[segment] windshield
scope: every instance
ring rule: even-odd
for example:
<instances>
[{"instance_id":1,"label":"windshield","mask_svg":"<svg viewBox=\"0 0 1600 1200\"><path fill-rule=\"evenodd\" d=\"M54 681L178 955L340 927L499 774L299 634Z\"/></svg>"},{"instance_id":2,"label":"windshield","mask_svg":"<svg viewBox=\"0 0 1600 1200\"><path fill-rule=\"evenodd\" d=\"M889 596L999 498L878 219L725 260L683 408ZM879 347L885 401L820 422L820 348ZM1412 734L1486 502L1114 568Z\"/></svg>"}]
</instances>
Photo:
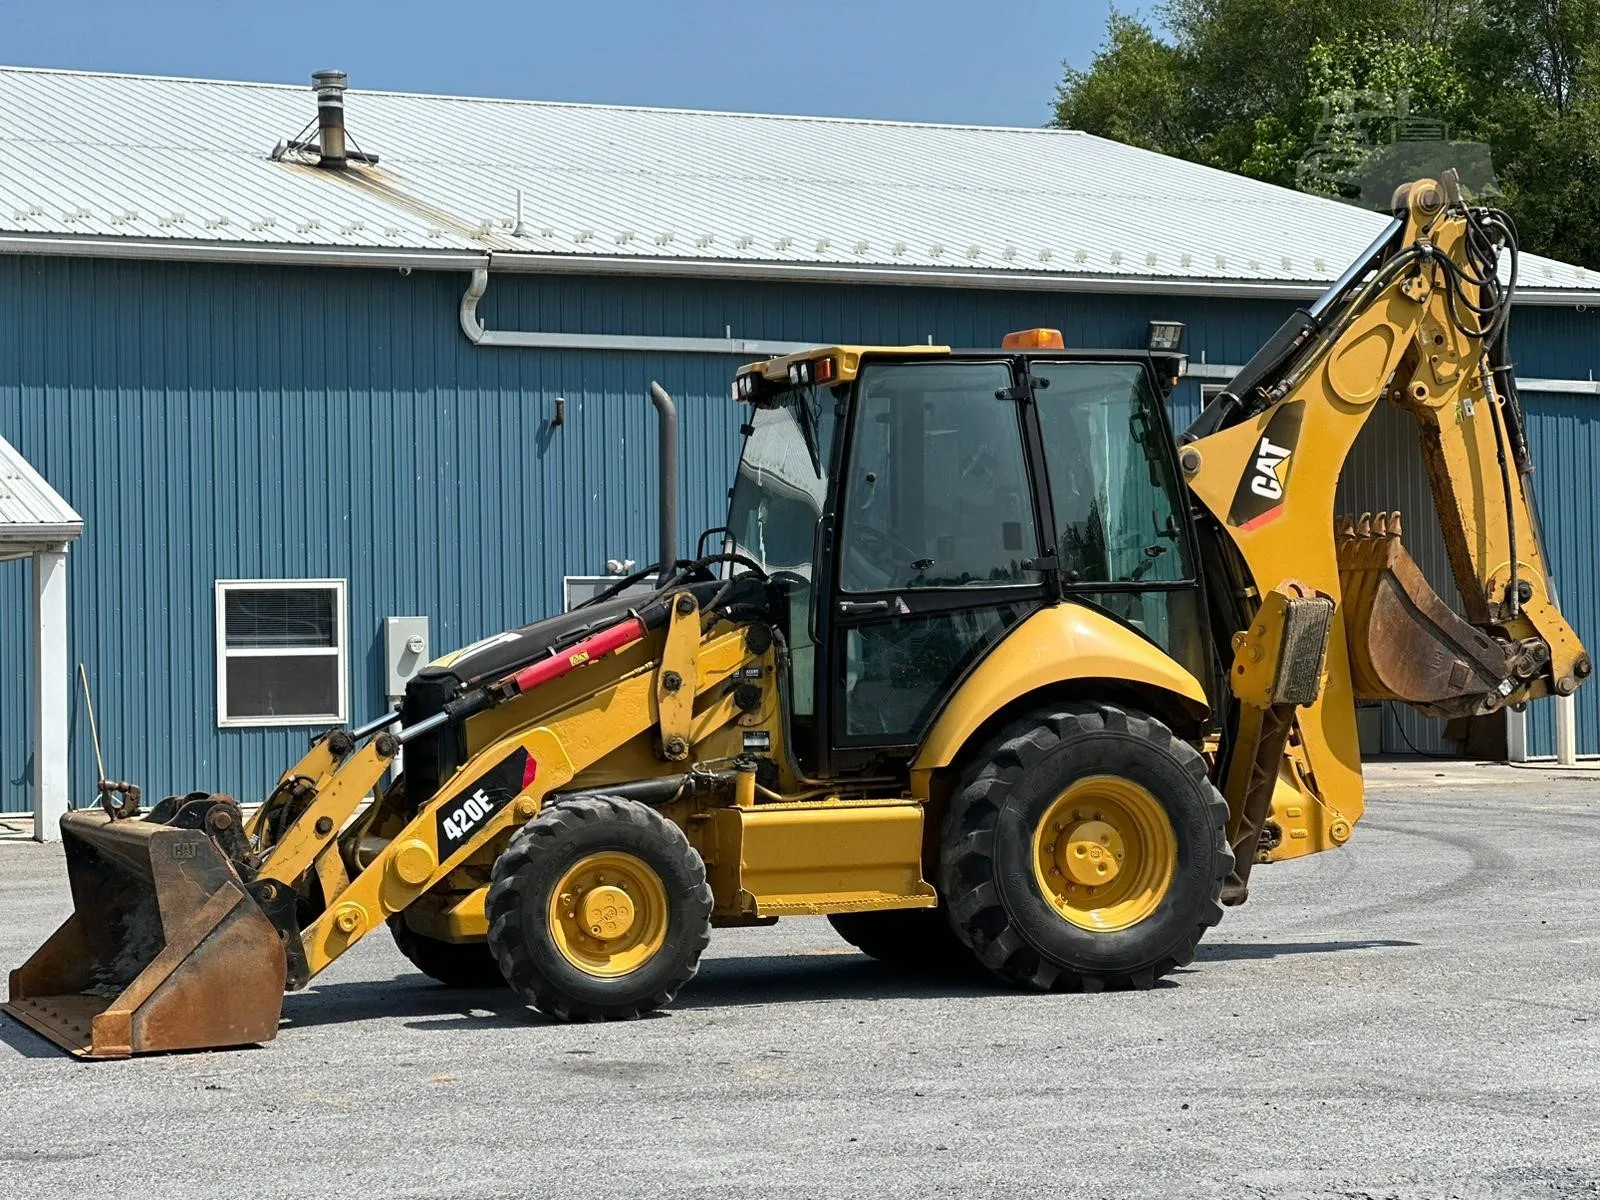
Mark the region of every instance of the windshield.
<instances>
[{"instance_id":1,"label":"windshield","mask_svg":"<svg viewBox=\"0 0 1600 1200\"><path fill-rule=\"evenodd\" d=\"M753 411L731 495L728 526L732 549L755 560L771 577L785 604L779 623L791 655L791 713L804 719L814 712L814 668L813 559L816 531L827 498L829 461L835 424L833 399L825 390L812 387L785 393Z\"/></svg>"},{"instance_id":2,"label":"windshield","mask_svg":"<svg viewBox=\"0 0 1600 1200\"><path fill-rule=\"evenodd\" d=\"M833 418L831 401L817 396L817 389L811 387L782 395L774 406L754 409L731 496L728 525L736 550L750 557L769 573L791 570L810 578L815 528L824 506L827 490L827 447L831 446Z\"/></svg>"}]
</instances>

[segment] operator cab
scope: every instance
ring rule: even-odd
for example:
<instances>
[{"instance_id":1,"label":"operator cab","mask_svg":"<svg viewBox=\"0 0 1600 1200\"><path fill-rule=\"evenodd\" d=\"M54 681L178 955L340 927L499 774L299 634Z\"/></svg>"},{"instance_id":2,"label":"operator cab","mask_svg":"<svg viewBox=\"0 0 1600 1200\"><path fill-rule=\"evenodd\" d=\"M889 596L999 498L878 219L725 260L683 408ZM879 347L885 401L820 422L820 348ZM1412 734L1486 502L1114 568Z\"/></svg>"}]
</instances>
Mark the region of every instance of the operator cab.
<instances>
[{"instance_id":1,"label":"operator cab","mask_svg":"<svg viewBox=\"0 0 1600 1200\"><path fill-rule=\"evenodd\" d=\"M1010 630L1041 607L1066 602L1090 605L1154 642L1202 682L1214 677L1188 510L1180 492L1173 440L1163 402L1183 362L1175 352L1068 350L1053 329L1009 335L999 350L954 352L944 347L827 347L743 367L733 383L734 399L751 406L728 516L729 548L750 557L771 575L782 606L778 626L790 655L788 698L796 755L807 772L825 775L878 771L910 758L958 683Z\"/></svg>"}]
</instances>

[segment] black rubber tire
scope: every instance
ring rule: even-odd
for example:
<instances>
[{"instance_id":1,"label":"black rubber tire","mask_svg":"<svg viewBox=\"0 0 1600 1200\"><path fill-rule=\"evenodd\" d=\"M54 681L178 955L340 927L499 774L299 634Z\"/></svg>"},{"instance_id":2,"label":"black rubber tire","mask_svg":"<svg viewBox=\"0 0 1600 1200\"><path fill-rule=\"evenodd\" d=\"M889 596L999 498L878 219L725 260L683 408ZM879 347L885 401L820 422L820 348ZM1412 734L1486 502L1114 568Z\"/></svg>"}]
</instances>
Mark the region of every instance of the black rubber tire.
<instances>
[{"instance_id":1,"label":"black rubber tire","mask_svg":"<svg viewBox=\"0 0 1600 1200\"><path fill-rule=\"evenodd\" d=\"M552 1018L567 1021L631 1019L670 1003L680 988L695 976L701 955L709 943L713 898L702 859L679 828L642 803L608 796L580 796L550 804L516 833L494 865L487 901L488 944L509 986L526 1002ZM667 925L663 947L637 970L614 978L600 978L578 969L563 956L550 935L547 914L551 891L569 867L584 856L603 851L627 852L644 861L660 878L667 896Z\"/></svg>"},{"instance_id":2,"label":"black rubber tire","mask_svg":"<svg viewBox=\"0 0 1600 1200\"><path fill-rule=\"evenodd\" d=\"M977 967L971 950L958 939L942 906L937 908L834 914L827 917L836 932L848 943L870 957L893 967L932 974L965 974Z\"/></svg>"},{"instance_id":3,"label":"black rubber tire","mask_svg":"<svg viewBox=\"0 0 1600 1200\"><path fill-rule=\"evenodd\" d=\"M417 933L406 924L403 915L397 914L389 918L388 925L398 949L419 971L448 987L462 989L500 988L506 985L492 954L485 943L451 943Z\"/></svg>"},{"instance_id":4,"label":"black rubber tire","mask_svg":"<svg viewBox=\"0 0 1600 1200\"><path fill-rule=\"evenodd\" d=\"M1210 782L1203 757L1153 717L1107 703L1070 703L1037 711L1005 727L966 769L945 817L941 860L953 930L991 972L1012 985L1041 990L1063 987L1089 991L1126 987L1148 989L1162 976L1191 962L1200 937L1222 917L1221 890L1234 862L1226 836L1227 804ZM1088 931L1063 919L1043 896L1031 864L1033 830L1055 798L1076 779L1095 774L1119 775L1143 785L1161 804L1172 825L1177 845L1177 870L1158 908L1138 924L1115 932Z\"/></svg>"}]
</instances>

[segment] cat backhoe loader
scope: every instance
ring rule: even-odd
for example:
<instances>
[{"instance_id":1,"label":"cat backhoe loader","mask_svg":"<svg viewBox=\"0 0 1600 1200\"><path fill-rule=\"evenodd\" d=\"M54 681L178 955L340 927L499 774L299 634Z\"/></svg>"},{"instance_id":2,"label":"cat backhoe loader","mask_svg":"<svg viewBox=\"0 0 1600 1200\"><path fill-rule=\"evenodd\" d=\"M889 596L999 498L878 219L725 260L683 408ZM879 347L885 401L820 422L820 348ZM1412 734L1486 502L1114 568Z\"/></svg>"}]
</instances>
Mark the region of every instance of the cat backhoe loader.
<instances>
[{"instance_id":1,"label":"cat backhoe loader","mask_svg":"<svg viewBox=\"0 0 1600 1200\"><path fill-rule=\"evenodd\" d=\"M819 913L868 955L923 966L978 964L1017 989L1144 988L1192 959L1198 939L1247 893L1252 868L1343 846L1363 812L1354 705L1359 697L1408 702L1431 714L1476 718L1580 685L1592 663L1559 611L1529 487L1529 456L1506 341L1516 243L1503 215L1466 204L1450 178L1402 188L1390 227L1317 303L1292 317L1185 434L1173 435L1163 401L1183 368L1178 351L1069 351L1051 330L1011 335L999 349L828 346L743 367L732 388L745 435L725 528L708 531L693 558L677 554L673 404L653 387L663 421L660 561L580 608L468 646L419 673L396 712L321 736L249 815L229 796L200 792L163 799L147 813L115 790L62 822L75 913L11 979L7 1011L71 1051L91 1058L259 1042L275 1036L283 999L384 924L419 970L451 986L507 985L530 1006L560 1020L630 1018L668 1003L693 976L713 929ZM1403 547L1399 514L1334 517L1335 483L1357 433L1379 403L1413 414L1464 614L1440 601Z\"/></svg>"}]
</instances>

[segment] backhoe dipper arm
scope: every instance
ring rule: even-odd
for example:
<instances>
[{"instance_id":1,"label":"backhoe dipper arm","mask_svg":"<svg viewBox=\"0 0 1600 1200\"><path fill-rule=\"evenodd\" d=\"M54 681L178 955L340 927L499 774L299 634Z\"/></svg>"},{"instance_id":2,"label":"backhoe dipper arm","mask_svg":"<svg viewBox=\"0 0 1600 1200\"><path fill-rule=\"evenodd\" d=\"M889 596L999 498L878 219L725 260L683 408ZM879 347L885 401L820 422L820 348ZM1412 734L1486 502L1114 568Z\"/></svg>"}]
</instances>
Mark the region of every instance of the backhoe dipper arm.
<instances>
[{"instance_id":1,"label":"backhoe dipper arm","mask_svg":"<svg viewBox=\"0 0 1600 1200\"><path fill-rule=\"evenodd\" d=\"M1227 586L1215 595L1219 636L1231 636L1233 704L1218 764L1240 867L1225 899L1242 901L1251 862L1293 857L1342 844L1364 808L1354 701L1367 698L1404 701L1431 715L1477 716L1553 691L1569 694L1591 671L1588 656L1557 607L1528 490L1529 464L1503 339L1511 289L1496 273L1501 246L1516 250L1508 219L1464 205L1448 174L1443 183L1422 180L1396 193L1396 222L1312 310L1299 312L1191 429L1178 457L1189 487L1207 514L1202 525ZM1433 593L1401 545L1399 514L1334 520L1335 487L1355 438L1378 402L1387 398L1417 416L1424 460L1466 615L1456 615ZM1320 674L1320 686L1304 686L1309 673Z\"/></svg>"}]
</instances>

